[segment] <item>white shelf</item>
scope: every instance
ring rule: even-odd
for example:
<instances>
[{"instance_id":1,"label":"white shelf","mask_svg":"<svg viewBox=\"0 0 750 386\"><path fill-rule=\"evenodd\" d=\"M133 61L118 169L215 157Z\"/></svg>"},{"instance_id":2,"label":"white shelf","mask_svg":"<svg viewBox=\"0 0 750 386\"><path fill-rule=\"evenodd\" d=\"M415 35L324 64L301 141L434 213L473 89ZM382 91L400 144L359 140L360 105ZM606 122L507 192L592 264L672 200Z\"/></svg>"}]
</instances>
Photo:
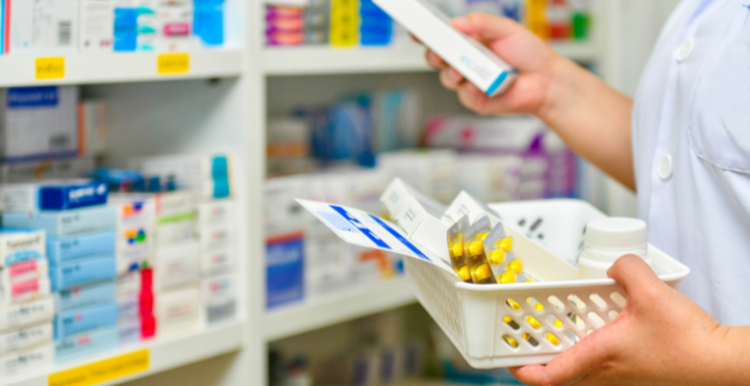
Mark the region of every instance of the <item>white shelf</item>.
<instances>
[{"instance_id":1,"label":"white shelf","mask_svg":"<svg viewBox=\"0 0 750 386\"><path fill-rule=\"evenodd\" d=\"M277 340L321 328L414 303L416 299L405 279L401 278L386 282L375 288L363 290L312 304L302 304L268 312L265 317L263 331L267 341Z\"/></svg>"},{"instance_id":2,"label":"white shelf","mask_svg":"<svg viewBox=\"0 0 750 386\"><path fill-rule=\"evenodd\" d=\"M230 77L242 75L242 50L208 50L189 53L189 59L190 67L187 73L175 75L158 75L157 70L157 59L160 54L154 53L129 53L95 54L86 55L82 54L64 56L65 60L65 75L62 79L40 80L35 79L35 65L37 56L0 56L0 87L46 85L108 83L113 83L223 77ZM47 57L56 55L43 55Z\"/></svg>"},{"instance_id":3,"label":"white shelf","mask_svg":"<svg viewBox=\"0 0 750 386\"><path fill-rule=\"evenodd\" d=\"M106 355L89 358L85 361L56 366L46 370L23 374L4 380L0 380L0 386L48 386L48 375L66 370L145 348L149 349L150 365L147 371L106 383L100 385L115 385L161 372L241 349L243 344L243 323L236 322L227 325L164 340L157 340L141 345L124 346Z\"/></svg>"},{"instance_id":4,"label":"white shelf","mask_svg":"<svg viewBox=\"0 0 750 386\"><path fill-rule=\"evenodd\" d=\"M346 49L340 49L327 46L277 47L268 47L263 50L263 65L264 73L269 76L317 75L324 74L405 72L430 71L425 61L425 49L419 44L400 44L390 47L361 47ZM588 42L580 43L552 43L551 46L560 54L576 61L593 61L599 59L600 51L595 44Z\"/></svg>"}]
</instances>

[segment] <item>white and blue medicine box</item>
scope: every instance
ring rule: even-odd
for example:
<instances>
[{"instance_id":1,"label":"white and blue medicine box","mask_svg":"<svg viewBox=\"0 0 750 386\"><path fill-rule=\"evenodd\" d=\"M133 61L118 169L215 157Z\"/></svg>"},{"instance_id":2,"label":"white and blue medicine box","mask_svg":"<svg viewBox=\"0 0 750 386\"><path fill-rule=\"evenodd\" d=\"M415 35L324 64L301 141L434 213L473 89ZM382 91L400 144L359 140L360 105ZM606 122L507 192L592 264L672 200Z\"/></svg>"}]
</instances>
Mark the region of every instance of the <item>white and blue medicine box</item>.
<instances>
[{"instance_id":1,"label":"white and blue medicine box","mask_svg":"<svg viewBox=\"0 0 750 386\"><path fill-rule=\"evenodd\" d=\"M294 235L289 237L278 237L267 240L266 253L266 308L270 310L288 304L302 301L304 297L304 239L300 236Z\"/></svg>"},{"instance_id":2,"label":"white and blue medicine box","mask_svg":"<svg viewBox=\"0 0 750 386\"><path fill-rule=\"evenodd\" d=\"M7 212L2 214L2 222L4 227L34 229L44 229L49 236L61 237L83 233L114 229L116 221L115 212L113 208L102 206L86 208L66 211L56 211L31 213L23 212Z\"/></svg>"},{"instance_id":3,"label":"white and blue medicine box","mask_svg":"<svg viewBox=\"0 0 750 386\"><path fill-rule=\"evenodd\" d=\"M64 237L58 237L52 236L47 239L47 257L52 265L59 265L64 262L81 258L107 254L114 255L116 244L116 234L112 231L102 231L104 232L87 233Z\"/></svg>"},{"instance_id":4,"label":"white and blue medicine box","mask_svg":"<svg viewBox=\"0 0 750 386\"><path fill-rule=\"evenodd\" d=\"M49 270L50 278L53 291L59 291L86 284L107 280L113 280L116 276L116 258L112 255L104 255L101 257L86 259L69 261L57 266L50 265Z\"/></svg>"},{"instance_id":5,"label":"white and blue medicine box","mask_svg":"<svg viewBox=\"0 0 750 386\"><path fill-rule=\"evenodd\" d=\"M117 305L113 302L81 309L60 312L55 318L55 334L54 332L55 341L60 341L74 335L85 332L107 327L114 327L117 323Z\"/></svg>"},{"instance_id":6,"label":"white and blue medicine box","mask_svg":"<svg viewBox=\"0 0 750 386\"><path fill-rule=\"evenodd\" d=\"M91 356L117 347L118 343L118 331L117 327L110 327L96 330L95 331L85 332L60 340L55 343L55 359L56 363L61 363L77 359L82 357Z\"/></svg>"},{"instance_id":7,"label":"white and blue medicine box","mask_svg":"<svg viewBox=\"0 0 750 386\"><path fill-rule=\"evenodd\" d=\"M71 183L64 183L57 185L46 185L39 187L39 210L67 210L106 204L108 195L108 185L104 182L90 182L86 183L76 182Z\"/></svg>"},{"instance_id":8,"label":"white and blue medicine box","mask_svg":"<svg viewBox=\"0 0 750 386\"><path fill-rule=\"evenodd\" d=\"M41 230L11 229L9 228L0 228L0 268L29 260L37 260L45 257L45 232Z\"/></svg>"},{"instance_id":9,"label":"white and blue medicine box","mask_svg":"<svg viewBox=\"0 0 750 386\"><path fill-rule=\"evenodd\" d=\"M114 281L105 281L89 285L74 287L54 293L53 296L55 300L55 307L58 312L76 309L90 306L98 304L113 302L115 299L115 285Z\"/></svg>"}]
</instances>

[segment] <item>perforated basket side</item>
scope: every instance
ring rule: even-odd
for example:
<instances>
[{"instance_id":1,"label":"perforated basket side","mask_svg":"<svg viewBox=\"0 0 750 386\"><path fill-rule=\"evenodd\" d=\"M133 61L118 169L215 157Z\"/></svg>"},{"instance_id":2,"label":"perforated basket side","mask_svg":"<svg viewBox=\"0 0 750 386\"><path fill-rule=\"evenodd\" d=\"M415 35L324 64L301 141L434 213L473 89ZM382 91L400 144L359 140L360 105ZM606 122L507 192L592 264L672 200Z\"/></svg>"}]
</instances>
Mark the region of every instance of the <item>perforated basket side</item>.
<instances>
[{"instance_id":1,"label":"perforated basket side","mask_svg":"<svg viewBox=\"0 0 750 386\"><path fill-rule=\"evenodd\" d=\"M453 343L459 351L465 352L466 344L463 324L460 295L454 285L459 279L450 278L439 269L430 263L412 258L404 259L407 279L418 300Z\"/></svg>"}]
</instances>

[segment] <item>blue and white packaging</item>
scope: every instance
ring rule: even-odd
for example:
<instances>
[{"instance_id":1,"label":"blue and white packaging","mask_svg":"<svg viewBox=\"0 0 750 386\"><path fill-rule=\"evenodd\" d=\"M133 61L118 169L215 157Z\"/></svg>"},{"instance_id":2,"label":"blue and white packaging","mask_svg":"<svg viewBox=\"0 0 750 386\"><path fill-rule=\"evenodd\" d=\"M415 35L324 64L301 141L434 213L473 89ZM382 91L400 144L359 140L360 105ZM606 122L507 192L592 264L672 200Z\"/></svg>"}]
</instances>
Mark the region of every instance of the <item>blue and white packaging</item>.
<instances>
[{"instance_id":1,"label":"blue and white packaging","mask_svg":"<svg viewBox=\"0 0 750 386\"><path fill-rule=\"evenodd\" d=\"M8 34L6 23L7 23L6 12L6 5L7 1L3 0L0 0L0 57L6 53L5 44L6 39L5 38L6 34Z\"/></svg>"},{"instance_id":2,"label":"blue and white packaging","mask_svg":"<svg viewBox=\"0 0 750 386\"><path fill-rule=\"evenodd\" d=\"M6 331L12 329L17 329L23 326L52 321L55 311L53 298L49 297L44 297L30 302L10 304L8 305L0 305L0 331Z\"/></svg>"},{"instance_id":3,"label":"blue and white packaging","mask_svg":"<svg viewBox=\"0 0 750 386\"><path fill-rule=\"evenodd\" d=\"M33 229L44 229L49 236L63 237L77 234L107 230L115 228L115 213L113 208L103 206L64 211L28 213L16 212L7 212L2 214L2 221L5 227Z\"/></svg>"},{"instance_id":4,"label":"blue and white packaging","mask_svg":"<svg viewBox=\"0 0 750 386\"><path fill-rule=\"evenodd\" d=\"M158 175L164 177L174 177L177 181L182 180L225 179L231 176L231 158L226 154L186 154L184 155L167 155L141 158L133 161L133 166L148 175Z\"/></svg>"},{"instance_id":5,"label":"blue and white packaging","mask_svg":"<svg viewBox=\"0 0 750 386\"><path fill-rule=\"evenodd\" d=\"M84 258L107 255L114 255L116 238L114 231L100 231L102 232L88 233L64 237L47 237L47 257L51 264L58 266L67 261Z\"/></svg>"},{"instance_id":6,"label":"blue and white packaging","mask_svg":"<svg viewBox=\"0 0 750 386\"><path fill-rule=\"evenodd\" d=\"M86 259L65 262L58 266L50 266L49 272L53 290L59 291L86 284L107 280L113 280L116 276L117 270L115 257L111 255L104 255L104 256Z\"/></svg>"},{"instance_id":7,"label":"blue and white packaging","mask_svg":"<svg viewBox=\"0 0 750 386\"><path fill-rule=\"evenodd\" d=\"M138 318L119 322L117 329L118 329L119 343L120 345L124 345L139 342L142 336L142 324L140 319Z\"/></svg>"},{"instance_id":8,"label":"blue and white packaging","mask_svg":"<svg viewBox=\"0 0 750 386\"><path fill-rule=\"evenodd\" d=\"M132 294L117 298L118 312L118 319L121 323L123 321L139 319L140 315L140 298L138 294Z\"/></svg>"},{"instance_id":9,"label":"blue and white packaging","mask_svg":"<svg viewBox=\"0 0 750 386\"><path fill-rule=\"evenodd\" d=\"M59 312L55 318L55 341L59 341L66 338L83 332L92 331L101 328L116 326L117 320L117 307L116 303L112 302L106 304L89 307L81 309Z\"/></svg>"},{"instance_id":10,"label":"blue and white packaging","mask_svg":"<svg viewBox=\"0 0 750 386\"><path fill-rule=\"evenodd\" d=\"M0 228L0 269L13 264L31 260L37 260L45 257L45 232L42 230L35 230L4 228Z\"/></svg>"},{"instance_id":11,"label":"blue and white packaging","mask_svg":"<svg viewBox=\"0 0 750 386\"><path fill-rule=\"evenodd\" d=\"M304 274L305 270L304 259L304 239L302 234L295 234L288 237L277 237L267 240L266 251L266 308L270 310L288 304L303 301L305 293Z\"/></svg>"},{"instance_id":12,"label":"blue and white packaging","mask_svg":"<svg viewBox=\"0 0 750 386\"><path fill-rule=\"evenodd\" d=\"M77 116L78 88L74 86L42 86L40 87L28 87L0 89L0 159L5 162L21 162L39 160L50 158L73 157L77 154ZM13 5L26 3L16 1Z\"/></svg>"},{"instance_id":13,"label":"blue and white packaging","mask_svg":"<svg viewBox=\"0 0 750 386\"><path fill-rule=\"evenodd\" d=\"M53 327L51 323L44 323L36 325L23 327L17 330L13 330L6 332L0 334L0 355L38 345L44 343L51 342L53 338Z\"/></svg>"},{"instance_id":14,"label":"blue and white packaging","mask_svg":"<svg viewBox=\"0 0 750 386\"><path fill-rule=\"evenodd\" d=\"M234 318L236 310L237 296L238 292L236 278L237 277L233 274L201 280L201 290L205 309L204 313L206 322L210 324Z\"/></svg>"},{"instance_id":15,"label":"blue and white packaging","mask_svg":"<svg viewBox=\"0 0 750 386\"><path fill-rule=\"evenodd\" d=\"M62 363L86 356L91 356L109 350L114 349L118 344L118 330L115 326L82 333L59 340L55 344L55 363Z\"/></svg>"},{"instance_id":16,"label":"blue and white packaging","mask_svg":"<svg viewBox=\"0 0 750 386\"><path fill-rule=\"evenodd\" d=\"M102 182L89 182L85 183L77 182L46 185L39 187L39 208L42 210L68 210L86 207L106 204L108 195L108 188L106 183Z\"/></svg>"},{"instance_id":17,"label":"blue and white packaging","mask_svg":"<svg viewBox=\"0 0 750 386\"><path fill-rule=\"evenodd\" d=\"M66 289L53 294L55 301L55 307L58 312L71 310L114 301L115 299L115 283L111 280L98 283Z\"/></svg>"}]
</instances>

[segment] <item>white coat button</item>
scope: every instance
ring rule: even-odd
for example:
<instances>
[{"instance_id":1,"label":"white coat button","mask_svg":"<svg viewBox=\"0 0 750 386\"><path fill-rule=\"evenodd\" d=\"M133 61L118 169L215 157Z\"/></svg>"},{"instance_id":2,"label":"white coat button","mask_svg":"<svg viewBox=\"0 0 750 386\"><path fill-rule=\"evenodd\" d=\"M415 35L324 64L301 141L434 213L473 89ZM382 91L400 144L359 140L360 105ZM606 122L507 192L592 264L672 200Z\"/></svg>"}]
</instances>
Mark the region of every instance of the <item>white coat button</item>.
<instances>
[{"instance_id":1,"label":"white coat button","mask_svg":"<svg viewBox=\"0 0 750 386\"><path fill-rule=\"evenodd\" d=\"M662 156L660 162L658 172L661 179L665 181L671 179L673 172L673 163L672 158L669 154Z\"/></svg>"},{"instance_id":2,"label":"white coat button","mask_svg":"<svg viewBox=\"0 0 750 386\"><path fill-rule=\"evenodd\" d=\"M694 42L692 39L688 39L681 44L677 52L676 58L679 62L683 62L688 59L691 54L694 47Z\"/></svg>"}]
</instances>

